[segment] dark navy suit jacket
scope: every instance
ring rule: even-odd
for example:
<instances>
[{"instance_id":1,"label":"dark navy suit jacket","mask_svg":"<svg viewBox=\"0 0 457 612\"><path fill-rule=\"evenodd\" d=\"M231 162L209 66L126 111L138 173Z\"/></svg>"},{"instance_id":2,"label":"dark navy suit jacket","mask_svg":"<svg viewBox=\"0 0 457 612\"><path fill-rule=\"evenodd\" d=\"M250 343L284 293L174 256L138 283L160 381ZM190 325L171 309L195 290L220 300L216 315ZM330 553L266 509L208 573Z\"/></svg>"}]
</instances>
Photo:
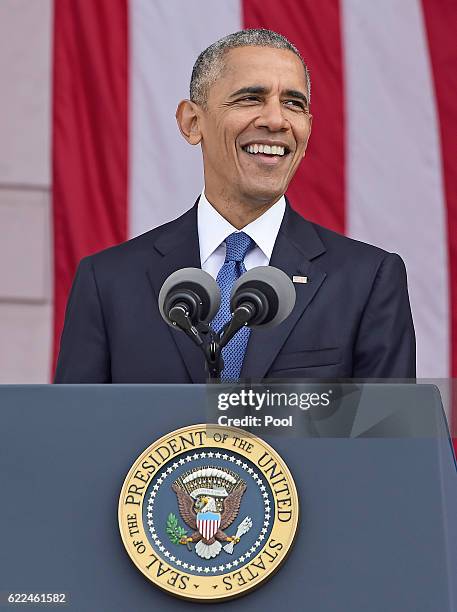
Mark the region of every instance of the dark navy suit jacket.
<instances>
[{"instance_id":1,"label":"dark navy suit jacket","mask_svg":"<svg viewBox=\"0 0 457 612\"><path fill-rule=\"evenodd\" d=\"M307 276L307 284L295 284L297 297L295 306L289 318L272 330L252 330L241 375L245 378L415 378L415 337L408 295L405 267L399 256L348 238L305 220L287 205L270 262L291 276ZM68 303L55 379L59 383L203 383L206 377L202 353L183 333L165 324L158 311L157 298L163 282L173 271L185 267L200 267L196 205L179 218L120 245L83 259L78 268Z\"/></svg>"}]
</instances>

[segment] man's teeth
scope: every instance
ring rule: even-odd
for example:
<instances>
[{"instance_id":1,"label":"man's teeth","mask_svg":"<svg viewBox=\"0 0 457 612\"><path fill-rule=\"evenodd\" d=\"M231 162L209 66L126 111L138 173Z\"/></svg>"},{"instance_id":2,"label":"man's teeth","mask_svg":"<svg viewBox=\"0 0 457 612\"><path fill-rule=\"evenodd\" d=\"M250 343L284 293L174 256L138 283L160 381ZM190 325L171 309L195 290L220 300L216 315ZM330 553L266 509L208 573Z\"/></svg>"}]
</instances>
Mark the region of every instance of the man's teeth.
<instances>
[{"instance_id":1,"label":"man's teeth","mask_svg":"<svg viewBox=\"0 0 457 612\"><path fill-rule=\"evenodd\" d=\"M260 153L271 155L276 155L283 156L285 153L285 147L277 145L269 146L271 145L256 144L252 144L245 147L245 150L249 153L255 154Z\"/></svg>"}]
</instances>

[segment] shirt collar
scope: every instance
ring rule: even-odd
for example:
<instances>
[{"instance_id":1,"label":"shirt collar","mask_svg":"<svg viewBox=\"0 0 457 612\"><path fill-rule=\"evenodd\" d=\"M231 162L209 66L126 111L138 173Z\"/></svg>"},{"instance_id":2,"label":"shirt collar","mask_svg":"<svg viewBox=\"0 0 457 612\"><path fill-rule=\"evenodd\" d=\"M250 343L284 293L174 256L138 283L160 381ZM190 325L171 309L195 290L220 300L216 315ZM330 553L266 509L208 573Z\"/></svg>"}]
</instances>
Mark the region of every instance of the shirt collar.
<instances>
[{"instance_id":1,"label":"shirt collar","mask_svg":"<svg viewBox=\"0 0 457 612\"><path fill-rule=\"evenodd\" d=\"M197 218L201 265L203 265L212 254L224 241L229 235L240 230L231 225L208 201L203 190L199 200L197 214ZM241 230L250 236L268 259L270 260L273 249L286 207L285 197L283 195L272 207L259 217Z\"/></svg>"}]
</instances>

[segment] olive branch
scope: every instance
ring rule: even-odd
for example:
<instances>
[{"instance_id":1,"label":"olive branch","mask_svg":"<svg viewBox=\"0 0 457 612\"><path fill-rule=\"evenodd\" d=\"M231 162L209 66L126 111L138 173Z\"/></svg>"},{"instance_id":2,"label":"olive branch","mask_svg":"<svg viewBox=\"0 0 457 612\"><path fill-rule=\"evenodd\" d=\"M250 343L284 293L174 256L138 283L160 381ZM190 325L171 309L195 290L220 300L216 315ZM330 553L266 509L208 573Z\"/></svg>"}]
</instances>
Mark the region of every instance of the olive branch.
<instances>
[{"instance_id":1,"label":"olive branch","mask_svg":"<svg viewBox=\"0 0 457 612\"><path fill-rule=\"evenodd\" d=\"M166 531L169 538L173 544L179 544L182 537L183 537L188 533L183 527L178 524L178 520L176 516L171 512L168 516L166 527Z\"/></svg>"}]
</instances>

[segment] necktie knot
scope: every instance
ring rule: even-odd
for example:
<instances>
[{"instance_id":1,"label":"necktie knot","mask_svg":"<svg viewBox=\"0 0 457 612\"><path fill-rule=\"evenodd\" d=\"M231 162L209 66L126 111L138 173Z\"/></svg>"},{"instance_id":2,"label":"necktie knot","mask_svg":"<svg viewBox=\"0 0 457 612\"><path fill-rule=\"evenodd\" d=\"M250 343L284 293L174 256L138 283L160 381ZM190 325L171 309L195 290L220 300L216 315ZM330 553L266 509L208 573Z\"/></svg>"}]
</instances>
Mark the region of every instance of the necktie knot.
<instances>
[{"instance_id":1,"label":"necktie knot","mask_svg":"<svg viewBox=\"0 0 457 612\"><path fill-rule=\"evenodd\" d=\"M250 248L253 246L253 240L245 232L234 232L227 237L225 241L226 245L226 253L225 262L233 261L238 262L242 262Z\"/></svg>"}]
</instances>

